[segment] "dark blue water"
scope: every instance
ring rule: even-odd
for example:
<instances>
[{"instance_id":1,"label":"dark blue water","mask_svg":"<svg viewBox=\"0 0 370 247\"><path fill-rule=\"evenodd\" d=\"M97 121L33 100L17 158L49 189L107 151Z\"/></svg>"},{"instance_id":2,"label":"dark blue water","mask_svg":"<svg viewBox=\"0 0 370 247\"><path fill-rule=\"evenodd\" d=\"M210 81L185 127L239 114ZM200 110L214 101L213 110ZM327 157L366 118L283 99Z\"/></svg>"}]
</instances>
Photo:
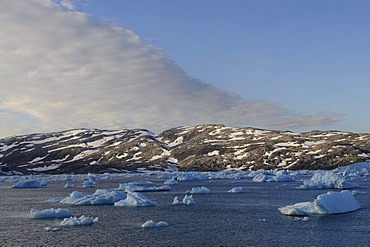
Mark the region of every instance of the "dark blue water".
<instances>
[{"instance_id":1,"label":"dark blue water","mask_svg":"<svg viewBox=\"0 0 370 247\"><path fill-rule=\"evenodd\" d=\"M120 182L128 182L128 178L117 177L107 180L99 180L95 188L63 188L65 181L51 180L46 188L34 189L11 189L12 182L7 181L0 184L0 245L15 246L167 246L369 246L370 236L369 220L370 216L369 181L357 181L361 186L356 197L363 209L347 214L313 217L308 221L297 220L293 217L284 216L278 211L279 207L305 201L313 201L317 196L329 190L302 190L296 189L302 182L282 183L261 183L253 182L249 179L222 179L202 181L185 181L173 186L171 191L144 193L147 197L160 203L158 207L129 208L109 206L73 206L48 202L53 197L67 197L71 191L76 190L91 194L98 188L116 188ZM97 223L87 226L64 227L54 232L46 231L44 227L57 227L61 220L38 220L30 218L30 208L40 209L67 207L75 216L86 215L100 218ZM183 197L185 191L197 186L206 186L211 190L211 194L194 194L196 205L184 206L172 206L171 204L175 196ZM140 227L147 220L162 221L169 223L169 227L148 229ZM235 194L227 193L230 188L241 186L244 192ZM165 180L149 178L159 184ZM74 185L79 185L82 181L74 181Z\"/></svg>"}]
</instances>

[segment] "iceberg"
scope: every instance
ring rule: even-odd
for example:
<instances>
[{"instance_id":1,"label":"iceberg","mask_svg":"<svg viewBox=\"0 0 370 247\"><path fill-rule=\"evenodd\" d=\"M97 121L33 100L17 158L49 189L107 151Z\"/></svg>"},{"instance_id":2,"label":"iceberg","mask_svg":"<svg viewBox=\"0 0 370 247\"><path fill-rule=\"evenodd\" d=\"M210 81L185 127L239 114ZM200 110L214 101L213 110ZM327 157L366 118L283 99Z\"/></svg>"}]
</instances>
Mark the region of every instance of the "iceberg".
<instances>
[{"instance_id":1,"label":"iceberg","mask_svg":"<svg viewBox=\"0 0 370 247\"><path fill-rule=\"evenodd\" d=\"M316 171L310 180L304 180L302 185L298 188L305 189L350 189L358 187L358 184L352 182L348 182L342 175L329 171Z\"/></svg>"},{"instance_id":2,"label":"iceberg","mask_svg":"<svg viewBox=\"0 0 370 247\"><path fill-rule=\"evenodd\" d=\"M122 192L118 191L101 189L97 189L92 195L84 195L82 192L74 191L67 197L61 200L60 203L62 203L74 205L100 205L109 204L113 205L114 203L124 199L127 196Z\"/></svg>"},{"instance_id":3,"label":"iceberg","mask_svg":"<svg viewBox=\"0 0 370 247\"><path fill-rule=\"evenodd\" d=\"M74 226L89 225L94 223L98 221L98 217L95 218L91 217L87 217L83 215L82 216L78 218L76 217L65 218L60 224L60 226Z\"/></svg>"},{"instance_id":4,"label":"iceberg","mask_svg":"<svg viewBox=\"0 0 370 247\"><path fill-rule=\"evenodd\" d=\"M227 192L232 193L242 193L243 192L242 187L235 187L231 189Z\"/></svg>"},{"instance_id":5,"label":"iceberg","mask_svg":"<svg viewBox=\"0 0 370 247\"><path fill-rule=\"evenodd\" d=\"M253 181L256 182L293 182L295 181L293 177L289 174L289 172L283 170L275 172L271 171L268 173L262 170L263 171L258 171L258 173L253 177Z\"/></svg>"},{"instance_id":6,"label":"iceberg","mask_svg":"<svg viewBox=\"0 0 370 247\"><path fill-rule=\"evenodd\" d=\"M155 222L152 220L150 220L146 222L140 227L146 228L150 228L165 227L166 227L170 225L168 223L163 221Z\"/></svg>"},{"instance_id":7,"label":"iceberg","mask_svg":"<svg viewBox=\"0 0 370 247\"><path fill-rule=\"evenodd\" d=\"M198 187L192 188L192 189L185 192L186 194L190 193L191 194L202 194L211 193L210 189L206 188L208 187L203 186L202 187Z\"/></svg>"},{"instance_id":8,"label":"iceberg","mask_svg":"<svg viewBox=\"0 0 370 247\"><path fill-rule=\"evenodd\" d=\"M164 191L170 191L171 189L171 187L169 185L157 186L144 187L144 186L137 185L133 183L121 183L117 189L117 190L128 191L141 192L145 192Z\"/></svg>"},{"instance_id":9,"label":"iceberg","mask_svg":"<svg viewBox=\"0 0 370 247\"><path fill-rule=\"evenodd\" d=\"M195 204L195 200L194 200L192 195L185 195L182 201L179 200L177 196L175 197L173 202L172 205L193 205Z\"/></svg>"},{"instance_id":10,"label":"iceberg","mask_svg":"<svg viewBox=\"0 0 370 247\"><path fill-rule=\"evenodd\" d=\"M143 195L139 193L131 191L129 191L128 190L126 199L122 200L119 201L114 203L114 206L136 207L145 206L157 206L158 204L157 202L153 201L150 200Z\"/></svg>"},{"instance_id":11,"label":"iceberg","mask_svg":"<svg viewBox=\"0 0 370 247\"><path fill-rule=\"evenodd\" d=\"M32 180L30 181L18 181L14 186L13 184L12 188L41 188L46 186L47 184L47 182L45 181L40 181Z\"/></svg>"},{"instance_id":12,"label":"iceberg","mask_svg":"<svg viewBox=\"0 0 370 247\"><path fill-rule=\"evenodd\" d=\"M53 208L49 209L41 210L39 211L32 208L30 212L31 213L31 217L36 219L55 218L68 218L72 216L71 212L69 210L60 208L56 209Z\"/></svg>"},{"instance_id":13,"label":"iceberg","mask_svg":"<svg viewBox=\"0 0 370 247\"><path fill-rule=\"evenodd\" d=\"M359 162L361 163L356 163L351 165L339 167L334 170L335 171L339 173L342 173L343 176L357 177L362 176L369 176L370 172L370 162Z\"/></svg>"},{"instance_id":14,"label":"iceberg","mask_svg":"<svg viewBox=\"0 0 370 247\"><path fill-rule=\"evenodd\" d=\"M360 209L361 207L357 201L353 196L351 192L346 190L347 191L335 192L327 192L329 193L319 195L313 202L304 202L298 203L284 207L279 208L279 210L282 214L296 216L324 215L333 214L338 214L350 212Z\"/></svg>"}]
</instances>

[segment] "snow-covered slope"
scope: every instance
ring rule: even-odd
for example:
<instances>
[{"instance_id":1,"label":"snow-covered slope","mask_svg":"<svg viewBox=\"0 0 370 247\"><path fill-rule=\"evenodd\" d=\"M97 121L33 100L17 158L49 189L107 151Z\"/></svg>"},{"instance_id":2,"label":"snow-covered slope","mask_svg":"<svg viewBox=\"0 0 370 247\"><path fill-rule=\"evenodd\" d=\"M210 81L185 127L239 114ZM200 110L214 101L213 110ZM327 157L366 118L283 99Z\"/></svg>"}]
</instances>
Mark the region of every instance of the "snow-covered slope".
<instances>
[{"instance_id":1,"label":"snow-covered slope","mask_svg":"<svg viewBox=\"0 0 370 247\"><path fill-rule=\"evenodd\" d=\"M362 134L333 131L317 131L302 133L283 132L250 128L234 128L221 125L200 125L202 126L180 127L165 131L158 135L144 129L130 129L114 131L91 129L80 129L50 133L24 135L0 139L0 174L59 173L114 172L160 170L205 170L278 168L283 169L331 169L341 166L359 162L370 161L370 134Z\"/></svg>"}]
</instances>

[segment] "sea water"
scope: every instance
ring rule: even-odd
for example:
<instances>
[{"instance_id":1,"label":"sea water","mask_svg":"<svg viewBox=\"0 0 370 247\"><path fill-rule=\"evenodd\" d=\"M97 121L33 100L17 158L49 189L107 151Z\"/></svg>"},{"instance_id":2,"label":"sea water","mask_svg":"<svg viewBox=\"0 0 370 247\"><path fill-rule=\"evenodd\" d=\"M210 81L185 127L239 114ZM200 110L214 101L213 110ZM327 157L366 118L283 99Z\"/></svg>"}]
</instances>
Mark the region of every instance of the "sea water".
<instances>
[{"instance_id":1,"label":"sea water","mask_svg":"<svg viewBox=\"0 0 370 247\"><path fill-rule=\"evenodd\" d=\"M54 197L65 198L73 191L80 191L86 194L92 194L98 188L117 188L120 183L144 179L141 177L137 178L113 177L112 179L98 180L94 188L82 188L82 177L71 182L76 188L63 188L66 181L50 178L47 187L35 189L12 189L13 182L7 180L0 184L0 245L11 246L170 246L368 246L370 239L370 228L368 224L370 216L369 183L365 180L355 181L360 185L355 196L363 209L345 214L325 216L311 216L307 222L299 218L282 215L277 208L299 202L312 201L320 194L325 193L330 190L307 190L297 189L302 183L298 178L296 182L273 182L267 183L253 182L251 178L239 179L218 179L195 181L181 181L176 185L171 185L172 191L152 192L142 193L150 199L158 202L160 206L131 208L108 205L92 206L74 206L49 202ZM87 216L98 217L99 221L91 225L63 227L59 226L61 219L31 219L30 208L38 209L59 208L67 208L76 216ZM212 191L208 194L193 194L196 205L172 205L175 195L182 199L185 191L204 185ZM170 226L159 228L144 228L140 226L148 220L165 221ZM148 176L144 178L160 185L166 180ZM243 193L227 193L233 187L242 187ZM60 227L59 231L46 231L44 227Z\"/></svg>"}]
</instances>

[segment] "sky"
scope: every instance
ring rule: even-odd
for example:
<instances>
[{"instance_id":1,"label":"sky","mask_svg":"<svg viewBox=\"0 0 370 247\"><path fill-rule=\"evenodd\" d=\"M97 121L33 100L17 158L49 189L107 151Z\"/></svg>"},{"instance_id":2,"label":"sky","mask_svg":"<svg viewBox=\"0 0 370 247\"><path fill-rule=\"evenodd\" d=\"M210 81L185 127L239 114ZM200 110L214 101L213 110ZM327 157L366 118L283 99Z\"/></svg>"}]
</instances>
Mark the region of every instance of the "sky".
<instances>
[{"instance_id":1,"label":"sky","mask_svg":"<svg viewBox=\"0 0 370 247\"><path fill-rule=\"evenodd\" d=\"M368 47L370 43L370 1L332 0L314 0L306 1L284 0L154 0L16 0L0 0L0 137L39 132L48 132L79 128L120 129L129 128L146 128L157 133L176 126L218 123L236 127L254 127L268 129L301 131L320 130L337 130L370 133L369 95L370 89L370 51Z\"/></svg>"}]
</instances>

